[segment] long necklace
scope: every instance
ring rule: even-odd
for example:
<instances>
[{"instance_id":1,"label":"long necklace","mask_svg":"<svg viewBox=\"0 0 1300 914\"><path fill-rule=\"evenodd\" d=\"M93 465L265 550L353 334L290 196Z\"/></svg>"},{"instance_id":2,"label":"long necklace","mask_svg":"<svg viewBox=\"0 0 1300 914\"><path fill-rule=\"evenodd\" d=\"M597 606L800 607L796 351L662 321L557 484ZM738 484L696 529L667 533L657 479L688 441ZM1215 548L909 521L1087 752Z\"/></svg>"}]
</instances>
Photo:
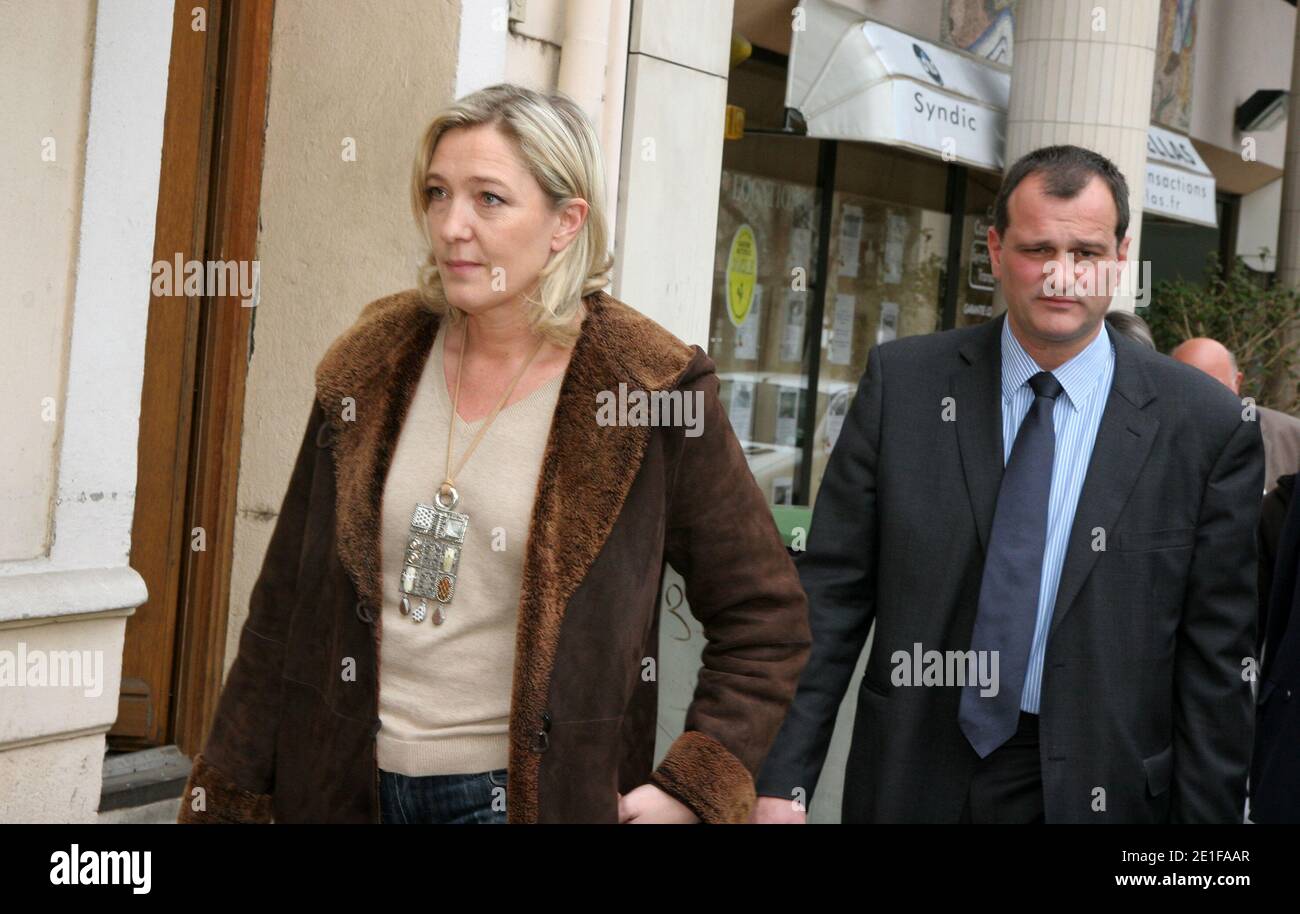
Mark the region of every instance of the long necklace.
<instances>
[{"instance_id":1,"label":"long necklace","mask_svg":"<svg viewBox=\"0 0 1300 914\"><path fill-rule=\"evenodd\" d=\"M455 510L461 498L453 482L543 346L544 340L540 340L530 356L519 370L453 470L451 466L452 441L461 387L462 370L467 354L468 322L465 318L455 391L449 423L444 480L434 495L432 504L416 503L413 513L401 582L400 612L416 623L422 622L429 613L429 599L434 600L433 623L439 625L445 621L448 607L454 595L460 557L469 524L469 515ZM419 597L419 602L412 608L411 597Z\"/></svg>"}]
</instances>

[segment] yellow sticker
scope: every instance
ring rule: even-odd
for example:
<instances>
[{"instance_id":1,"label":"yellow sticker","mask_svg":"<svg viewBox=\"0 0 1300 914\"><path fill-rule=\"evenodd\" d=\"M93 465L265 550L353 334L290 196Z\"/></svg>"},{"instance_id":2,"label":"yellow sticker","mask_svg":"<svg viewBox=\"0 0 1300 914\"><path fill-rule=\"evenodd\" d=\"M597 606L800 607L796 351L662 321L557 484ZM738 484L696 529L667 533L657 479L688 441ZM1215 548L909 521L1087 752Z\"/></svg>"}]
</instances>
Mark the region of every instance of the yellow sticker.
<instances>
[{"instance_id":1,"label":"yellow sticker","mask_svg":"<svg viewBox=\"0 0 1300 914\"><path fill-rule=\"evenodd\" d=\"M728 315L734 326L740 327L749 315L752 305L757 273L757 256L754 232L748 224L742 224L736 231L731 242L727 265Z\"/></svg>"}]
</instances>

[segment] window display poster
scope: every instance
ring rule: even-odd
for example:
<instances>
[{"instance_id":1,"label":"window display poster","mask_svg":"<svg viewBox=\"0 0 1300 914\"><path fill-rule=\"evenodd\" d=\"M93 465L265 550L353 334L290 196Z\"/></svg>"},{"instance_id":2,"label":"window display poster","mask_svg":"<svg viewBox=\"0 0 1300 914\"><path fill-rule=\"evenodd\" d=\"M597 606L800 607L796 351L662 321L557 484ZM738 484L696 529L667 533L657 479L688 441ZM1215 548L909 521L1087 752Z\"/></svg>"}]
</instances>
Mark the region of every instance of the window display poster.
<instances>
[{"instance_id":1,"label":"window display poster","mask_svg":"<svg viewBox=\"0 0 1300 914\"><path fill-rule=\"evenodd\" d=\"M853 346L853 338L854 318L856 310L856 298L853 294L839 293L836 297L828 361L833 364L842 365L850 365Z\"/></svg>"},{"instance_id":2,"label":"window display poster","mask_svg":"<svg viewBox=\"0 0 1300 914\"><path fill-rule=\"evenodd\" d=\"M968 284L971 289L982 291L994 291L994 278L991 266L991 257L988 246L987 238L990 220L978 216L974 217L973 234L969 257L969 271Z\"/></svg>"},{"instance_id":3,"label":"window display poster","mask_svg":"<svg viewBox=\"0 0 1300 914\"><path fill-rule=\"evenodd\" d=\"M776 443L781 445L794 447L797 443L798 401L800 392L798 388L782 386L778 391L777 402Z\"/></svg>"},{"instance_id":4,"label":"window display poster","mask_svg":"<svg viewBox=\"0 0 1300 914\"><path fill-rule=\"evenodd\" d=\"M752 430L754 391L754 382L750 380L732 380L728 417L733 429L738 438L743 441L748 441L752 439Z\"/></svg>"},{"instance_id":5,"label":"window display poster","mask_svg":"<svg viewBox=\"0 0 1300 914\"><path fill-rule=\"evenodd\" d=\"M861 207L850 205L842 206L838 251L839 261L839 276L855 278L859 275L859 263L864 215Z\"/></svg>"},{"instance_id":6,"label":"window display poster","mask_svg":"<svg viewBox=\"0 0 1300 914\"><path fill-rule=\"evenodd\" d=\"M877 343L883 343L897 338L900 307L898 303L889 301L882 302L877 337Z\"/></svg>"},{"instance_id":7,"label":"window display poster","mask_svg":"<svg viewBox=\"0 0 1300 914\"><path fill-rule=\"evenodd\" d=\"M761 324L763 289L762 284L754 283L751 304L745 319L738 326L735 333L733 354L736 359L754 360L758 358L758 348Z\"/></svg>"},{"instance_id":8,"label":"window display poster","mask_svg":"<svg viewBox=\"0 0 1300 914\"><path fill-rule=\"evenodd\" d=\"M907 216L891 212L887 215L882 282L886 284L897 284L902 283L905 242L908 230Z\"/></svg>"},{"instance_id":9,"label":"window display poster","mask_svg":"<svg viewBox=\"0 0 1300 914\"><path fill-rule=\"evenodd\" d=\"M788 261L788 269L792 270L797 267L802 267L809 276L812 271L812 229L797 226L791 228L790 233Z\"/></svg>"},{"instance_id":10,"label":"window display poster","mask_svg":"<svg viewBox=\"0 0 1300 914\"><path fill-rule=\"evenodd\" d=\"M791 290L786 297L785 320L783 327L780 350L780 360L787 362L800 362L802 358L804 324L806 319L806 292Z\"/></svg>"},{"instance_id":11,"label":"window display poster","mask_svg":"<svg viewBox=\"0 0 1300 914\"><path fill-rule=\"evenodd\" d=\"M850 398L853 392L849 389L845 389L833 394L828 404L825 418L826 426L826 448L828 452L832 450L838 440L849 406Z\"/></svg>"},{"instance_id":12,"label":"window display poster","mask_svg":"<svg viewBox=\"0 0 1300 914\"><path fill-rule=\"evenodd\" d=\"M772 482L772 503L778 505L793 505L793 477L787 476L775 477Z\"/></svg>"},{"instance_id":13,"label":"window display poster","mask_svg":"<svg viewBox=\"0 0 1300 914\"><path fill-rule=\"evenodd\" d=\"M726 272L728 301L728 314L733 324L738 327L745 321L752 303L752 295L758 271L757 260L757 245L754 232L750 225L742 224L735 232L729 250Z\"/></svg>"}]
</instances>

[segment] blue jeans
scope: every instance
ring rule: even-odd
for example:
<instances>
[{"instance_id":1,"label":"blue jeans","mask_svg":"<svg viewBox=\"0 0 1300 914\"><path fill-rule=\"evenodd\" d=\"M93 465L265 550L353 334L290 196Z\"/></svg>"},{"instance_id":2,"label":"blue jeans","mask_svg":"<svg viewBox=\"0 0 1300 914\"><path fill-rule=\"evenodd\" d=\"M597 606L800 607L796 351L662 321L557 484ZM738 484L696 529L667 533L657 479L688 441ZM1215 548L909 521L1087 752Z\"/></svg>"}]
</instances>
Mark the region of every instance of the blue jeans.
<instances>
[{"instance_id":1,"label":"blue jeans","mask_svg":"<svg viewBox=\"0 0 1300 914\"><path fill-rule=\"evenodd\" d=\"M380 788L381 820L383 824L506 824L505 797L507 770L503 769L473 774L409 776L380 769Z\"/></svg>"}]
</instances>

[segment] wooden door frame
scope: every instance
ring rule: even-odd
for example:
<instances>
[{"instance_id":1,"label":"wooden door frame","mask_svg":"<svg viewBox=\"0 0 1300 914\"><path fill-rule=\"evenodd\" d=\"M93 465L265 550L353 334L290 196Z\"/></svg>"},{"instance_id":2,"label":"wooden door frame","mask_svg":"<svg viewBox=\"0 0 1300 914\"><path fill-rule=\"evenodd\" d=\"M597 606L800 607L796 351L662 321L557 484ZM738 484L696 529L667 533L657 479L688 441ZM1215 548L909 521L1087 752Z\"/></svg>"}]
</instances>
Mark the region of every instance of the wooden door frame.
<instances>
[{"instance_id":1,"label":"wooden door frame","mask_svg":"<svg viewBox=\"0 0 1300 914\"><path fill-rule=\"evenodd\" d=\"M128 622L121 710L111 735L114 748L135 749L172 742L190 757L199 751L215 713L223 678L245 385L255 307L244 306L236 289L227 295L151 296L141 419L138 481L131 564L144 576L151 592L134 632ZM176 0L154 261L170 261L180 251L183 260L254 262L256 254L274 0ZM195 36L195 8L207 11L201 61ZM127 663L147 666L150 675L128 678ZM194 550L194 530L202 530L204 549ZM164 686L170 694L154 693L153 684Z\"/></svg>"},{"instance_id":2,"label":"wooden door frame","mask_svg":"<svg viewBox=\"0 0 1300 914\"><path fill-rule=\"evenodd\" d=\"M186 551L189 560L183 579L172 719L172 741L191 757L199 751L215 714L223 678L245 389L255 308L244 307L235 289L234 294L206 299L198 358L203 374L197 386L189 512L196 519L208 519L208 551ZM274 0L218 0L221 4L223 74L218 77L219 134L214 145L207 259L255 261L257 249Z\"/></svg>"}]
</instances>

